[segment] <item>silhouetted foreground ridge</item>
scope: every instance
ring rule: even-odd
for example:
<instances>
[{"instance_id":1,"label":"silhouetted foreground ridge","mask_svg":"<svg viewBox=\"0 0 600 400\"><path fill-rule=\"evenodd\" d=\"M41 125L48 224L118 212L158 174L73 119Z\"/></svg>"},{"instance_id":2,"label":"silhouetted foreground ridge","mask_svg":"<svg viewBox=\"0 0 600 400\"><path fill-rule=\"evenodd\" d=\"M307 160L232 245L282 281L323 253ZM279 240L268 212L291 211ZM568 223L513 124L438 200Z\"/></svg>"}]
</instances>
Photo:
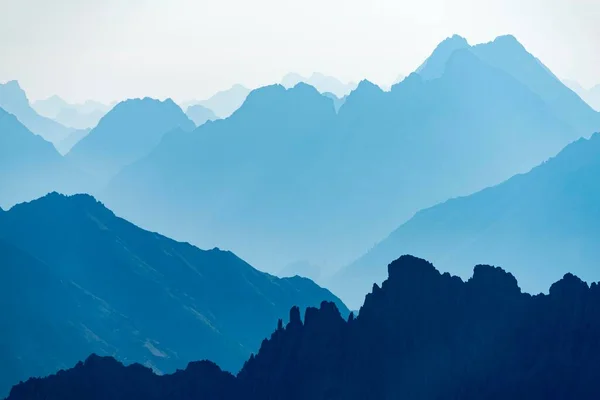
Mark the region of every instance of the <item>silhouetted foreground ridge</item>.
<instances>
[{"instance_id":1,"label":"silhouetted foreground ridge","mask_svg":"<svg viewBox=\"0 0 600 400\"><path fill-rule=\"evenodd\" d=\"M600 288L597 284L588 285L569 273L552 286L548 295L532 296L521 292L514 277L499 268L476 265L472 278L465 282L446 273L441 275L429 262L410 256L403 256L388 266L388 278L381 287L374 285L357 317L342 318L333 303L324 302L319 309L309 307L302 322L298 308L292 308L288 324L284 328L281 321L269 340L264 340L258 354L250 358L236 378L208 362L191 363L185 371L159 377L140 365L125 367L112 359L94 356L72 369L44 379L32 379L13 388L10 399L214 399L528 399L597 399L600 394Z\"/></svg>"}]
</instances>

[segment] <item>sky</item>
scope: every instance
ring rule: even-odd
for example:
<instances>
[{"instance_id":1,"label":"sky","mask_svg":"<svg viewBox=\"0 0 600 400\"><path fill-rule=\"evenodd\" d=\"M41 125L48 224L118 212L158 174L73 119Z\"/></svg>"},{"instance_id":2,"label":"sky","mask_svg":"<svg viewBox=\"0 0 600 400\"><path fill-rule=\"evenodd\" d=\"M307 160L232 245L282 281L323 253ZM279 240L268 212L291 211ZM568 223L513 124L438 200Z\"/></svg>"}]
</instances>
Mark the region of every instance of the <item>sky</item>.
<instances>
[{"instance_id":1,"label":"sky","mask_svg":"<svg viewBox=\"0 0 600 400\"><path fill-rule=\"evenodd\" d=\"M575 80L588 88L600 82L600 0L411 0L105 0L0 0L0 82L17 79L33 101L56 94L73 103L91 99L107 102L134 97L172 98L178 101L204 98L238 83L253 88L277 82L287 73L296 72L307 75L315 71L334 76L345 82L367 79L379 84L389 84L400 74L406 75L415 70L441 40L454 34L464 36L473 44L489 41L502 34L512 34L559 77Z\"/></svg>"}]
</instances>

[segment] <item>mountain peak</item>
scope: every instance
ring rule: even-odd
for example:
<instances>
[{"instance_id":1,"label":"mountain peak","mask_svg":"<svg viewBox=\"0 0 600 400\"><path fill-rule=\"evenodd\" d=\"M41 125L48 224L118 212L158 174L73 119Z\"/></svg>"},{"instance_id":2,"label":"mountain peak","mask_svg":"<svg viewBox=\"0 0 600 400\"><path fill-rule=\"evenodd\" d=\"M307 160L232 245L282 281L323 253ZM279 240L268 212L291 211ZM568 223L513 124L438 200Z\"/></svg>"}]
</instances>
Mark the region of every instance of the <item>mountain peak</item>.
<instances>
[{"instance_id":1,"label":"mountain peak","mask_svg":"<svg viewBox=\"0 0 600 400\"><path fill-rule=\"evenodd\" d=\"M26 202L15 205L11 210L18 210L23 208L36 207L42 207L48 212L54 213L58 210L74 210L87 209L91 207L104 210L109 211L101 202L95 199L92 195L86 194L81 194L67 195L53 191L39 198Z\"/></svg>"},{"instance_id":2,"label":"mountain peak","mask_svg":"<svg viewBox=\"0 0 600 400\"><path fill-rule=\"evenodd\" d=\"M517 280L512 274L505 271L501 268L487 265L475 265L473 276L468 281L468 283L473 285L486 293L497 293L506 294L510 293L517 294L521 293Z\"/></svg>"},{"instance_id":3,"label":"mountain peak","mask_svg":"<svg viewBox=\"0 0 600 400\"><path fill-rule=\"evenodd\" d=\"M455 51L462 49L468 49L470 46L466 39L458 35L453 35L452 37L448 37L439 44L432 53L416 71L424 80L431 80L440 77L444 73L447 62Z\"/></svg>"},{"instance_id":4,"label":"mountain peak","mask_svg":"<svg viewBox=\"0 0 600 400\"><path fill-rule=\"evenodd\" d=\"M388 280L391 281L400 279L403 280L418 280L420 281L429 277L439 275L439 273L432 263L420 258L410 255L403 255L388 265Z\"/></svg>"}]
</instances>

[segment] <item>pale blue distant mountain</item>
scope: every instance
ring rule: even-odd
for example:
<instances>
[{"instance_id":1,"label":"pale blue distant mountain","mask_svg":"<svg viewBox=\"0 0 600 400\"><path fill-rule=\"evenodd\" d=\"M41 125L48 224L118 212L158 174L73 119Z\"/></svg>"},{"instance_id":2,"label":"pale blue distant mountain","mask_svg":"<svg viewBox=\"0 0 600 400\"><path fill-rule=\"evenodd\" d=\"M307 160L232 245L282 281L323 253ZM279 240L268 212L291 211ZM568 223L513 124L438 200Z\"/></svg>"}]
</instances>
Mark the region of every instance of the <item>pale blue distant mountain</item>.
<instances>
[{"instance_id":1,"label":"pale blue distant mountain","mask_svg":"<svg viewBox=\"0 0 600 400\"><path fill-rule=\"evenodd\" d=\"M88 179L59 154L52 144L30 131L13 115L0 108L0 206L7 208L17 203L41 196L51 191L58 191L71 193L88 188Z\"/></svg>"},{"instance_id":2,"label":"pale blue distant mountain","mask_svg":"<svg viewBox=\"0 0 600 400\"><path fill-rule=\"evenodd\" d=\"M471 47L464 38L455 35L451 38L447 39L440 45L416 72L427 80L437 78L444 69L447 61L456 50L466 50L471 52L484 62L509 74L541 97L557 116L571 125L583 135L588 136L593 132L600 129L600 115L587 104L576 94L562 83L542 62L531 54L511 35L500 36L491 42L477 45Z\"/></svg>"},{"instance_id":3,"label":"pale blue distant mountain","mask_svg":"<svg viewBox=\"0 0 600 400\"><path fill-rule=\"evenodd\" d=\"M188 107L186 111L186 115L193 121L196 126L202 125L208 121L213 121L218 119L218 118L213 111L201 105L197 104L198 105L193 105Z\"/></svg>"},{"instance_id":4,"label":"pale blue distant mountain","mask_svg":"<svg viewBox=\"0 0 600 400\"><path fill-rule=\"evenodd\" d=\"M291 88L302 82L312 86L322 93L333 93L337 98L342 98L348 94L357 87L357 84L353 82L345 83L334 77L315 72L308 77L295 73L286 74L280 83L287 88Z\"/></svg>"},{"instance_id":5,"label":"pale blue distant mountain","mask_svg":"<svg viewBox=\"0 0 600 400\"><path fill-rule=\"evenodd\" d=\"M227 90L221 91L215 94L208 99L204 100L199 100L189 101L181 104L182 108L186 109L190 106L195 105L201 105L213 111L218 118L227 118L241 106L250 92L250 89L238 84L236 84Z\"/></svg>"},{"instance_id":6,"label":"pale blue distant mountain","mask_svg":"<svg viewBox=\"0 0 600 400\"><path fill-rule=\"evenodd\" d=\"M118 104L106 115L102 118L97 126L85 137L76 144L67 155L67 158L76 164L83 170L95 176L101 184L107 181L125 166L132 163L148 154L161 140L166 133L178 128L189 132L195 128L194 124L172 100L161 101L149 98L128 100Z\"/></svg>"},{"instance_id":7,"label":"pale blue distant mountain","mask_svg":"<svg viewBox=\"0 0 600 400\"><path fill-rule=\"evenodd\" d=\"M456 198L419 212L361 258L343 270L331 280L332 288L351 307L361 302L372 281L381 282L386 276L385 264L403 254L413 254L433 260L442 270L468 278L470 271L467 266L482 263L500 266L517 277L524 290L535 293L547 290L549 283L561 277L565 268L588 281L600 281L600 245L600 179L600 134L595 134L589 140L581 139L568 146L556 156L525 174L518 175L501 184L466 197Z\"/></svg>"},{"instance_id":8,"label":"pale blue distant mountain","mask_svg":"<svg viewBox=\"0 0 600 400\"><path fill-rule=\"evenodd\" d=\"M66 154L81 140L88 135L91 130L89 129L79 129L76 130L64 139L59 142L55 143L56 148L62 155Z\"/></svg>"},{"instance_id":9,"label":"pale blue distant mountain","mask_svg":"<svg viewBox=\"0 0 600 400\"><path fill-rule=\"evenodd\" d=\"M89 100L81 104L70 104L58 96L53 96L47 99L34 102L32 106L38 113L46 117L51 118L60 123L66 126L79 129L87 129L95 127L101 118L110 110L111 106L106 105L95 101Z\"/></svg>"},{"instance_id":10,"label":"pale blue distant mountain","mask_svg":"<svg viewBox=\"0 0 600 400\"><path fill-rule=\"evenodd\" d=\"M526 171L557 153L567 144L590 132L577 129L559 117L544 99L510 74L483 61L467 48L452 53L440 78L426 81L414 73L387 92L367 81L361 82L336 113L333 101L304 83L287 90L279 85L256 89L230 118L203 125L191 134L169 134L149 155L127 167L114 178L102 196L109 206L138 224L205 247L219 246L230 249L261 268L275 273L293 262L304 261L325 268L323 276L357 258L420 209L432 206L449 198L472 193Z\"/></svg>"},{"instance_id":11,"label":"pale blue distant mountain","mask_svg":"<svg viewBox=\"0 0 600 400\"><path fill-rule=\"evenodd\" d=\"M597 111L600 111L600 84L593 87L589 89L587 89L582 86L577 82L572 80L563 80L563 83L571 89L576 93L593 108Z\"/></svg>"},{"instance_id":12,"label":"pale blue distant mountain","mask_svg":"<svg viewBox=\"0 0 600 400\"><path fill-rule=\"evenodd\" d=\"M38 114L30 105L29 100L17 81L10 81L4 84L0 84L0 107L17 117L20 122L24 125L32 132L55 144L63 140L75 131L75 128L67 127L49 118L44 117Z\"/></svg>"}]
</instances>

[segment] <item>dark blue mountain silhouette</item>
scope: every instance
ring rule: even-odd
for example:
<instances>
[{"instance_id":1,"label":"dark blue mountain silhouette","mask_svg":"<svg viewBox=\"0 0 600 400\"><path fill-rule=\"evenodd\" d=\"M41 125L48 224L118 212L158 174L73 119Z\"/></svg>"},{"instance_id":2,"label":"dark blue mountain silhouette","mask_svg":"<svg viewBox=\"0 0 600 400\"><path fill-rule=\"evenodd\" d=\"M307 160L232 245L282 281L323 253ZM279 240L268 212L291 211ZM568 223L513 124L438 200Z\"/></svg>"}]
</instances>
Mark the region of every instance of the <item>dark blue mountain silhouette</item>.
<instances>
[{"instance_id":1,"label":"dark blue mountain silhouette","mask_svg":"<svg viewBox=\"0 0 600 400\"><path fill-rule=\"evenodd\" d=\"M186 115L193 121L196 126L202 125L208 121L214 121L218 118L213 111L201 105L197 104L198 105L193 105L188 107L186 111Z\"/></svg>"},{"instance_id":2,"label":"dark blue mountain silhouette","mask_svg":"<svg viewBox=\"0 0 600 400\"><path fill-rule=\"evenodd\" d=\"M232 253L216 249L203 251L186 243L176 242L156 233L145 231L116 216L89 195L64 196L54 193L32 202L20 204L0 214L0 283L0 304L9 305L0 316L0 343L9 349L0 359L0 370L11 372L0 375L0 392L6 391L13 384L30 376L42 376L70 365L92 353L114 356L127 363L137 361L162 372L171 372L195 359L209 358L230 371L237 371L251 352L257 350L261 341L294 304L302 308L318 305L322 300L335 301L344 314L349 312L334 295L305 278L281 279L258 271Z\"/></svg>"},{"instance_id":3,"label":"dark blue mountain silhouette","mask_svg":"<svg viewBox=\"0 0 600 400\"><path fill-rule=\"evenodd\" d=\"M600 173L600 134L595 134L588 140L582 139L568 146L555 157L525 174L516 176L499 185L466 197L453 199L418 213L360 259L340 272L332 281L332 287L351 307L361 301L360 293L368 289L365 281L382 281L386 270L377 266L406 252L424 256L436 262L442 269L463 276L469 275L463 264L488 262L503 266L517 276L525 289L534 292L541 291L559 277L565 267L587 280L599 280L600 274L597 265L600 255L597 244L600 239L600 184L596 178Z\"/></svg>"},{"instance_id":4,"label":"dark blue mountain silhouette","mask_svg":"<svg viewBox=\"0 0 600 400\"><path fill-rule=\"evenodd\" d=\"M70 193L87 188L89 183L88 177L74 167L58 153L52 144L46 141L41 137L32 133L13 115L0 108L0 206L9 207L19 202L42 196L52 191L60 191Z\"/></svg>"},{"instance_id":5,"label":"dark blue mountain silhouette","mask_svg":"<svg viewBox=\"0 0 600 400\"><path fill-rule=\"evenodd\" d=\"M279 271L287 265L303 260L326 269L323 276L353 261L421 209L432 206L449 198L472 193L526 171L557 153L570 142L590 133L579 130L556 116L552 108L537 94L510 74L483 61L467 49L453 52L441 77L427 81L414 73L387 92L367 81L361 82L336 113L333 101L304 83L287 90L279 85L253 90L242 107L229 118L203 125L192 134L170 135L148 156L125 168L99 196L113 209L132 221L176 238L190 241L202 247L222 246L270 272Z\"/></svg>"},{"instance_id":6,"label":"dark blue mountain silhouette","mask_svg":"<svg viewBox=\"0 0 600 400\"><path fill-rule=\"evenodd\" d=\"M159 143L165 133L177 128L190 131L195 128L194 124L172 100L161 101L149 98L124 101L115 106L86 137L79 141L68 154L67 157L86 171L94 175L102 182L106 182L125 166L134 162L146 155Z\"/></svg>"},{"instance_id":7,"label":"dark blue mountain silhouette","mask_svg":"<svg viewBox=\"0 0 600 400\"><path fill-rule=\"evenodd\" d=\"M569 273L552 285L548 295L533 296L522 293L514 277L498 268L478 264L468 282L446 273L441 275L429 262L409 256L403 256L388 266L388 279L380 286L374 285L358 315L344 319L333 303L323 302L319 308L307 308L302 321L300 309L293 307L286 327L281 320L270 338L264 340L257 354L251 356L236 378L207 361L192 363L184 370L171 375L158 376L140 365L125 366L108 357L92 356L73 368L42 379L31 379L13 388L9 400L61 399L65 400L87 398L98 400L119 399L179 400L188 399L276 399L295 400L318 399L438 399L491 400L594 399L600 396L598 363L600 359L600 285L589 285Z\"/></svg>"},{"instance_id":8,"label":"dark blue mountain silhouette","mask_svg":"<svg viewBox=\"0 0 600 400\"><path fill-rule=\"evenodd\" d=\"M0 84L0 108L1 108L17 117L19 121L34 133L53 143L58 143L73 133L75 129L64 126L53 120L39 115L30 105L27 97L17 81L10 81L4 84Z\"/></svg>"}]
</instances>

